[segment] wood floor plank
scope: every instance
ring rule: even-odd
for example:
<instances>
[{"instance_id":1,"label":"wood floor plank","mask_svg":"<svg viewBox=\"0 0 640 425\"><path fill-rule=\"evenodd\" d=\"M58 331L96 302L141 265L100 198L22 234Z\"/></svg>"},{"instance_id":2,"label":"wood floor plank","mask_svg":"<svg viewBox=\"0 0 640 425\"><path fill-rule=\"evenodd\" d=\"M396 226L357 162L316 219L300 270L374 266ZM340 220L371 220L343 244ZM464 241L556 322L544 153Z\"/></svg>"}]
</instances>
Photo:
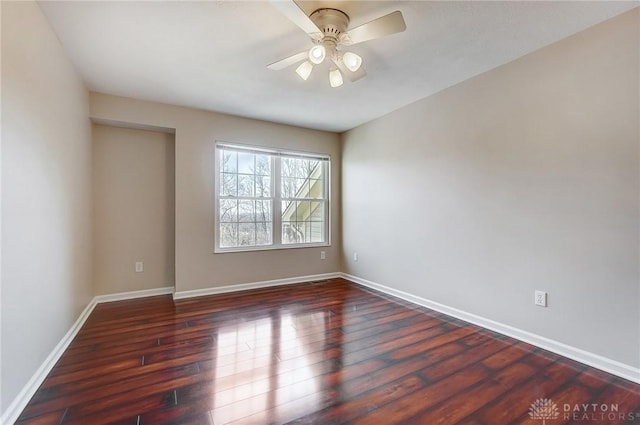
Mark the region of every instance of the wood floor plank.
<instances>
[{"instance_id":1,"label":"wood floor plank","mask_svg":"<svg viewBox=\"0 0 640 425\"><path fill-rule=\"evenodd\" d=\"M349 421L349 423L359 424L376 423L400 423L420 413L420 412L452 398L457 394L463 392L471 386L480 382L489 381L490 375L486 369L478 364L467 369L458 372L450 376L449 379L434 383L403 398L394 403L389 403L363 415L353 421Z\"/></svg>"},{"instance_id":2,"label":"wood floor plank","mask_svg":"<svg viewBox=\"0 0 640 425\"><path fill-rule=\"evenodd\" d=\"M437 408L427 409L410 418L407 422L416 424L420 423L431 424L454 424L475 413L490 401L500 397L515 388L536 372L535 368L525 363L514 363L491 375L491 379L484 380L474 386L468 386L468 390L459 392L450 398L445 403L441 403Z\"/></svg>"},{"instance_id":3,"label":"wood floor plank","mask_svg":"<svg viewBox=\"0 0 640 425\"><path fill-rule=\"evenodd\" d=\"M567 367L561 363L555 362L544 368L542 373L534 375L526 384L514 389L504 396L489 403L481 412L476 415L476 419L489 423L493 422L495 423L506 424L524 422L526 419L530 405L539 399L546 398L555 393L559 387L572 380L578 375L578 371Z\"/></svg>"},{"instance_id":4,"label":"wood floor plank","mask_svg":"<svg viewBox=\"0 0 640 425\"><path fill-rule=\"evenodd\" d=\"M507 337L341 279L328 280L175 301L168 295L98 305L21 415L17 424L83 424L142 425L151 424L236 425L259 424L425 424L494 425L530 423L529 407L538 398L549 398L562 408L571 403L614 404L626 414L637 413L640 423L640 386ZM553 424L585 423L564 413ZM607 423L631 423L616 417Z\"/></svg>"},{"instance_id":5,"label":"wood floor plank","mask_svg":"<svg viewBox=\"0 0 640 425\"><path fill-rule=\"evenodd\" d=\"M404 397L408 396L418 390L425 387L425 382L413 374L408 376L383 385L378 385L376 389L368 393L366 397L356 397L349 400L333 404L315 413L301 417L290 422L293 424L306 424L315 423L320 424L339 423L351 420L361 416L365 416L367 412L371 411L382 405L391 403Z\"/></svg>"}]
</instances>

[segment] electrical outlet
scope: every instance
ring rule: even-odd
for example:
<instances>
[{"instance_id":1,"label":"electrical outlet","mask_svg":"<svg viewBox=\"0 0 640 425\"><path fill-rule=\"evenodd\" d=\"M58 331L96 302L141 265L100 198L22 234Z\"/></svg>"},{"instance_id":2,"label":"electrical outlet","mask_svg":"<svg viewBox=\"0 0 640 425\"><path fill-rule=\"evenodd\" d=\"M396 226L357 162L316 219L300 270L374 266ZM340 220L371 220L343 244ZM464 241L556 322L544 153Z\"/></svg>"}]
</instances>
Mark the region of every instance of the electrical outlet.
<instances>
[{"instance_id":1,"label":"electrical outlet","mask_svg":"<svg viewBox=\"0 0 640 425\"><path fill-rule=\"evenodd\" d=\"M358 260L358 254L359 253L355 252L353 254L353 259L356 263Z\"/></svg>"},{"instance_id":2,"label":"electrical outlet","mask_svg":"<svg viewBox=\"0 0 640 425\"><path fill-rule=\"evenodd\" d=\"M543 307L547 307L547 293L543 291L537 291L536 289L535 293L535 297L534 301L535 305Z\"/></svg>"},{"instance_id":3,"label":"electrical outlet","mask_svg":"<svg viewBox=\"0 0 640 425\"><path fill-rule=\"evenodd\" d=\"M326 259L326 255L325 251L320 251L320 258L321 260L325 260Z\"/></svg>"},{"instance_id":4,"label":"electrical outlet","mask_svg":"<svg viewBox=\"0 0 640 425\"><path fill-rule=\"evenodd\" d=\"M136 273L140 273L144 271L143 261L139 261L135 263L135 271Z\"/></svg>"}]
</instances>

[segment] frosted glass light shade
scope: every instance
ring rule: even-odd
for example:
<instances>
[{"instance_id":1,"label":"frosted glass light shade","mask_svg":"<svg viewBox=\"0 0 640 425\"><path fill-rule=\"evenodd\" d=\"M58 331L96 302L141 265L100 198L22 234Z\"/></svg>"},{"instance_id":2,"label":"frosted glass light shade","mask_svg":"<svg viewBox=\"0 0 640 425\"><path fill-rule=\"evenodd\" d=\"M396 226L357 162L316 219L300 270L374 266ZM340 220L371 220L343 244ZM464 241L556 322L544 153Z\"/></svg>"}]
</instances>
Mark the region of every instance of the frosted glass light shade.
<instances>
[{"instance_id":1,"label":"frosted glass light shade","mask_svg":"<svg viewBox=\"0 0 640 425\"><path fill-rule=\"evenodd\" d=\"M354 53L350 52L345 52L343 55L343 61L346 67L352 72L356 72L360 67L362 63L362 58L358 55Z\"/></svg>"},{"instance_id":2,"label":"frosted glass light shade","mask_svg":"<svg viewBox=\"0 0 640 425\"><path fill-rule=\"evenodd\" d=\"M326 49L323 45L319 44L314 46L309 50L309 60L314 64L319 64L323 62L325 58L326 54Z\"/></svg>"},{"instance_id":3,"label":"frosted glass light shade","mask_svg":"<svg viewBox=\"0 0 640 425\"><path fill-rule=\"evenodd\" d=\"M333 68L332 70L331 68L329 75L329 79L331 87L338 87L342 85L343 84L343 80L342 76L340 72L337 68Z\"/></svg>"},{"instance_id":4,"label":"frosted glass light shade","mask_svg":"<svg viewBox=\"0 0 640 425\"><path fill-rule=\"evenodd\" d=\"M308 61L306 61L297 67L296 72L303 80L307 80L309 77L313 68L313 65Z\"/></svg>"}]
</instances>

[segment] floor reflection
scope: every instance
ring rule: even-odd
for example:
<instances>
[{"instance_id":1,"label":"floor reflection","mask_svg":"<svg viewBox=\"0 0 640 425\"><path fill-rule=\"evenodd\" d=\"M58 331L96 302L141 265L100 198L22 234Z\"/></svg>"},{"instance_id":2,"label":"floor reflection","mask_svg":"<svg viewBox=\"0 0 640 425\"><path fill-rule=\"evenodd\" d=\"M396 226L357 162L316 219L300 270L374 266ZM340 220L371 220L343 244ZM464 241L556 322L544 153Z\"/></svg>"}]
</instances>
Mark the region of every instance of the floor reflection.
<instances>
[{"instance_id":1,"label":"floor reflection","mask_svg":"<svg viewBox=\"0 0 640 425\"><path fill-rule=\"evenodd\" d=\"M216 347L213 409L214 423L226 423L242 419L241 423L259 423L282 422L288 417L294 418L318 409L323 401L323 376L330 368L324 356L328 343L327 323L331 321L332 311L322 311L294 313L274 309L269 316L219 328Z\"/></svg>"}]
</instances>

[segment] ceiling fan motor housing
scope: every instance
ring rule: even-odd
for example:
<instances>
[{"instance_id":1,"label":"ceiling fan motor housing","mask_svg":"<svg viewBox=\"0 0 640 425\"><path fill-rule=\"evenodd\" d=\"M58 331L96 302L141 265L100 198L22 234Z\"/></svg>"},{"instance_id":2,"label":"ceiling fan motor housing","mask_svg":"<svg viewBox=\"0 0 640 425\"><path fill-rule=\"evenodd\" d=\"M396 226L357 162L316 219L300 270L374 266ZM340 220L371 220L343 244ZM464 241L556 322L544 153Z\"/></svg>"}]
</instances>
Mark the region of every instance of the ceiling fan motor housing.
<instances>
[{"instance_id":1,"label":"ceiling fan motor housing","mask_svg":"<svg viewBox=\"0 0 640 425\"><path fill-rule=\"evenodd\" d=\"M322 8L313 12L309 17L319 29L321 29L323 33L323 38L321 43L334 48L340 43L340 35L346 32L348 27L349 21L348 15L338 9L326 8Z\"/></svg>"}]
</instances>

